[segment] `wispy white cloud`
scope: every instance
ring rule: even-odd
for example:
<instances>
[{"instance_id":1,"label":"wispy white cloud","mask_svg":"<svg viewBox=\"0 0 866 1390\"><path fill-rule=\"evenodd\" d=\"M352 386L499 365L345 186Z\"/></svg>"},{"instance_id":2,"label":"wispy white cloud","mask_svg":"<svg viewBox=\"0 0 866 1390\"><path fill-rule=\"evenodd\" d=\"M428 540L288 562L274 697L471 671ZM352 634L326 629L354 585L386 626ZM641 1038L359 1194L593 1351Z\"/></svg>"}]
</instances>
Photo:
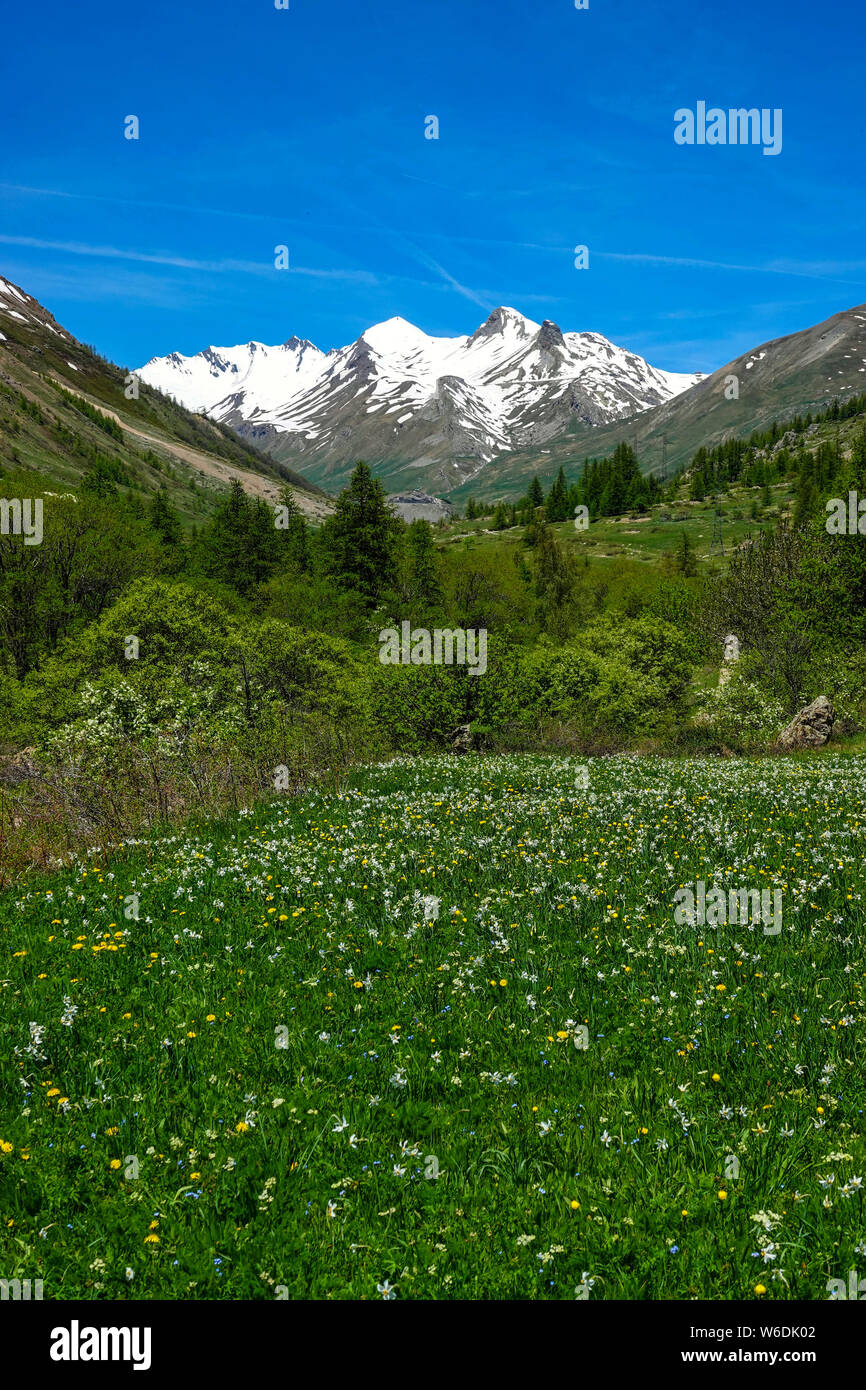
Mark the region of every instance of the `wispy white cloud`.
<instances>
[{"instance_id":1,"label":"wispy white cloud","mask_svg":"<svg viewBox=\"0 0 866 1390\"><path fill-rule=\"evenodd\" d=\"M858 284L863 282L843 279L838 276L821 272L831 268L842 268L841 263L795 262L784 262L754 265L724 262L695 258L671 256L640 252L622 253L595 251L597 259L638 262L703 269L777 275L813 279L828 280L848 284ZM866 268L863 263L852 262L843 267L849 269Z\"/></svg>"},{"instance_id":2,"label":"wispy white cloud","mask_svg":"<svg viewBox=\"0 0 866 1390\"><path fill-rule=\"evenodd\" d=\"M130 250L108 245L48 240L39 238L0 234L0 243L8 245L100 259L117 260L209 273L237 273L268 277L276 272L273 261L256 262L229 258L217 260L200 260L167 253L153 253ZM325 268L292 265L289 273L317 278L349 281L378 287L385 279L402 277L384 277L374 272L358 269Z\"/></svg>"},{"instance_id":3,"label":"wispy white cloud","mask_svg":"<svg viewBox=\"0 0 866 1390\"><path fill-rule=\"evenodd\" d=\"M429 254L405 240L404 245L413 253L418 263L426 268L435 271L453 289L459 294L489 312L497 306L481 293L461 283L444 267Z\"/></svg>"},{"instance_id":4,"label":"wispy white cloud","mask_svg":"<svg viewBox=\"0 0 866 1390\"><path fill-rule=\"evenodd\" d=\"M211 272L234 271L261 274L273 269L267 265L235 260L203 261L171 254L132 251L108 245L94 245L87 243L48 240L39 238L4 234L0 234L0 243L40 250L45 250L97 258L119 260Z\"/></svg>"},{"instance_id":5,"label":"wispy white cloud","mask_svg":"<svg viewBox=\"0 0 866 1390\"><path fill-rule=\"evenodd\" d=\"M436 260L406 240L406 248L420 264L436 273L438 280L426 280L410 276L377 272L357 268L321 267L292 264L287 272L276 272L272 261L255 262L228 258L217 260L201 260L169 253L152 253L103 244L53 240L0 233L0 244L97 260L136 264L208 274L240 274L268 277L278 273L321 280L352 283L374 289L401 284L433 290L452 290L489 312L496 304L511 298L521 303L553 303L550 297L529 292L500 294L490 290L476 290L464 285ZM112 284L112 294L117 294L117 284Z\"/></svg>"},{"instance_id":6,"label":"wispy white cloud","mask_svg":"<svg viewBox=\"0 0 866 1390\"><path fill-rule=\"evenodd\" d=\"M78 202L108 204L114 206L179 212L189 215L208 215L256 222L273 220L272 215L248 210L232 209L168 202L160 200L132 198L89 192L83 193L62 189L22 185L0 181L0 190L35 197L49 197Z\"/></svg>"}]
</instances>

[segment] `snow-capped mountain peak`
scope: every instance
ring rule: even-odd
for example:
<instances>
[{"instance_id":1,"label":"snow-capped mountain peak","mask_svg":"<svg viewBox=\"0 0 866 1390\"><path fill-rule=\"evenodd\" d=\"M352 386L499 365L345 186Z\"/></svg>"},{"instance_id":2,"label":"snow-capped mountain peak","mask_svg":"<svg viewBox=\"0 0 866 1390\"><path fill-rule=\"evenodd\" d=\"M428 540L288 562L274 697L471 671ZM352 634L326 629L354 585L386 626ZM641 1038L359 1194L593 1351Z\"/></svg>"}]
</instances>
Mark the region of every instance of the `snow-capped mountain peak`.
<instances>
[{"instance_id":1,"label":"snow-capped mountain peak","mask_svg":"<svg viewBox=\"0 0 866 1390\"><path fill-rule=\"evenodd\" d=\"M510 307L502 306L493 311L485 322L477 328L469 341L474 342L497 335L504 337L510 335L519 339L526 339L538 332L540 325Z\"/></svg>"},{"instance_id":2,"label":"snow-capped mountain peak","mask_svg":"<svg viewBox=\"0 0 866 1390\"><path fill-rule=\"evenodd\" d=\"M147 383L253 437L278 457L300 461L323 477L351 459L365 457L372 463L423 467L436 462L456 466L460 481L499 453L547 441L576 419L592 424L607 423L659 404L695 384L701 376L662 371L596 333L565 332L551 319L538 323L512 308L501 305L470 336L432 337L399 315L369 327L352 344L325 352L296 335L274 347L255 341L233 347L210 347L190 357L176 352L151 359L138 373Z\"/></svg>"}]
</instances>

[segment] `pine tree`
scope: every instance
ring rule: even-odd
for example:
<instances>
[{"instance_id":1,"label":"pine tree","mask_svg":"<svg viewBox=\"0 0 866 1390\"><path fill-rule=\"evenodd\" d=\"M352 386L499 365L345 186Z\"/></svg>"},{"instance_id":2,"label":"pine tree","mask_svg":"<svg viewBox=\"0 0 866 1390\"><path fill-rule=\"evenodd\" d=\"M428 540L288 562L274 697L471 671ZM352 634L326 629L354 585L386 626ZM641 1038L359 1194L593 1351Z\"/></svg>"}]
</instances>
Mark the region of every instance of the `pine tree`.
<instances>
[{"instance_id":1,"label":"pine tree","mask_svg":"<svg viewBox=\"0 0 866 1390\"><path fill-rule=\"evenodd\" d=\"M697 571L697 564L693 545L687 531L683 529L675 557L674 563L676 571L686 577L693 577Z\"/></svg>"},{"instance_id":2,"label":"pine tree","mask_svg":"<svg viewBox=\"0 0 866 1390\"><path fill-rule=\"evenodd\" d=\"M569 514L568 499L568 491L563 469L561 465L545 504L546 516L547 521L553 523L561 522L567 519Z\"/></svg>"},{"instance_id":3,"label":"pine tree","mask_svg":"<svg viewBox=\"0 0 866 1390\"><path fill-rule=\"evenodd\" d=\"M537 508L544 505L544 494L542 486L537 476L538 475L534 475L530 484L527 495L529 503L532 508Z\"/></svg>"},{"instance_id":4,"label":"pine tree","mask_svg":"<svg viewBox=\"0 0 866 1390\"><path fill-rule=\"evenodd\" d=\"M151 526L165 545L176 545L180 539L180 527L176 512L169 502L168 494L165 486L161 485L153 495L151 499L148 511L148 515Z\"/></svg>"},{"instance_id":5,"label":"pine tree","mask_svg":"<svg viewBox=\"0 0 866 1390\"><path fill-rule=\"evenodd\" d=\"M693 466L689 492L689 496L690 500L701 501L705 500L706 488L706 482L704 472L700 469Z\"/></svg>"},{"instance_id":6,"label":"pine tree","mask_svg":"<svg viewBox=\"0 0 866 1390\"><path fill-rule=\"evenodd\" d=\"M294 492L288 485L279 490L279 503L285 510L285 524L277 528L277 534L283 557L287 564L301 574L309 574L311 567L308 526L305 519L295 499ZM284 518L280 516L281 523Z\"/></svg>"},{"instance_id":7,"label":"pine tree","mask_svg":"<svg viewBox=\"0 0 866 1390\"><path fill-rule=\"evenodd\" d=\"M206 574L234 586L242 591L246 586L246 543L249 504L241 484L233 479L226 498L221 502L211 519L202 529L199 539L202 566Z\"/></svg>"},{"instance_id":8,"label":"pine tree","mask_svg":"<svg viewBox=\"0 0 866 1390\"><path fill-rule=\"evenodd\" d=\"M793 527L797 529L805 525L813 514L819 510L819 495L815 483L808 472L804 472L801 476L798 486L796 495L793 518Z\"/></svg>"},{"instance_id":9,"label":"pine tree","mask_svg":"<svg viewBox=\"0 0 866 1390\"><path fill-rule=\"evenodd\" d=\"M541 521L537 526L537 543L535 549L535 586L538 603L538 615L545 630L558 638L566 637L571 624L577 579L577 571L572 553L564 551L547 524Z\"/></svg>"},{"instance_id":10,"label":"pine tree","mask_svg":"<svg viewBox=\"0 0 866 1390\"><path fill-rule=\"evenodd\" d=\"M409 525L405 534L404 544L408 570L406 587L409 600L435 607L441 603L443 595L438 554L434 541L432 528L427 521L418 518Z\"/></svg>"},{"instance_id":11,"label":"pine tree","mask_svg":"<svg viewBox=\"0 0 866 1390\"><path fill-rule=\"evenodd\" d=\"M227 497L200 534L198 545L200 561L205 573L245 594L268 577L277 564L278 554L272 509L260 499L252 503L237 480L233 480Z\"/></svg>"},{"instance_id":12,"label":"pine tree","mask_svg":"<svg viewBox=\"0 0 866 1390\"><path fill-rule=\"evenodd\" d=\"M372 476L369 466L363 460L357 464L348 486L338 497L335 513L322 526L320 536L325 568L344 588L357 593L372 606L384 592L396 588L397 578L396 540L402 526L390 509L381 483Z\"/></svg>"}]
</instances>

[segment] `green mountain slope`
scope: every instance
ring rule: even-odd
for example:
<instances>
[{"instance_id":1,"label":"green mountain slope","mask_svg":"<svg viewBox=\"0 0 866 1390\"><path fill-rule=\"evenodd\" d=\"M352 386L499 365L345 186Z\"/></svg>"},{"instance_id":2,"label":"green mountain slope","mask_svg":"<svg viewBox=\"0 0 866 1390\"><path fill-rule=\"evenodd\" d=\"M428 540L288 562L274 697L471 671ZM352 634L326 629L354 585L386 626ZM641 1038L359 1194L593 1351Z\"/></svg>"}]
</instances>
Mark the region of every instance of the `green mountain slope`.
<instances>
[{"instance_id":1,"label":"green mountain slope","mask_svg":"<svg viewBox=\"0 0 866 1390\"><path fill-rule=\"evenodd\" d=\"M117 487L146 495L164 485L184 524L191 525L208 515L233 478L251 494L273 500L288 483L300 508L311 518L324 516L331 507L326 493L288 466L267 457L222 426L190 412L143 383L131 381L129 374L71 336L41 304L14 284L0 277L0 474L34 475L34 488L76 491L86 474L97 475Z\"/></svg>"},{"instance_id":2,"label":"green mountain slope","mask_svg":"<svg viewBox=\"0 0 866 1390\"><path fill-rule=\"evenodd\" d=\"M623 440L634 447L644 472L667 473L688 463L701 444L709 448L729 438L745 438L754 431L802 413L818 411L837 397L842 401L866 390L866 304L839 313L811 328L763 344L739 356L675 399L625 420L598 427L576 424L546 447L498 456L475 478L449 495L459 500L474 492L489 498L521 496L534 472L547 483L562 464L568 476L575 477L586 457L605 457Z\"/></svg>"}]
</instances>

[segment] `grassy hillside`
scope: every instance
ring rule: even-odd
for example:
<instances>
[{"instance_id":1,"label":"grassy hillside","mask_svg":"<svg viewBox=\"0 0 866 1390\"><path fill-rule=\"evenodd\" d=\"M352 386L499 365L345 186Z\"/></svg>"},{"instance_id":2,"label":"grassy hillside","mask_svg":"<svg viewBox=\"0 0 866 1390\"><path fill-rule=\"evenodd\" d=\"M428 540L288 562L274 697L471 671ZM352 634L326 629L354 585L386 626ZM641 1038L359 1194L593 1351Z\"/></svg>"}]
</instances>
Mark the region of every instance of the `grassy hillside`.
<instances>
[{"instance_id":1,"label":"grassy hillside","mask_svg":"<svg viewBox=\"0 0 866 1390\"><path fill-rule=\"evenodd\" d=\"M70 336L39 303L0 279L0 470L32 478L34 492L77 490L86 474L98 474L130 494L144 497L164 485L183 525L190 527L211 513L233 478L239 480L250 494L272 499L285 484L292 486L299 505L310 517L326 514L329 505L325 494L287 466L274 462L221 426L192 413L138 381L138 399L128 399L129 374Z\"/></svg>"},{"instance_id":2,"label":"grassy hillside","mask_svg":"<svg viewBox=\"0 0 866 1390\"><path fill-rule=\"evenodd\" d=\"M604 457L622 441L633 446L645 472L666 473L682 468L700 446L710 447L730 438L747 438L752 432L796 415L818 412L836 398L842 401L863 392L866 379L866 306L856 306L806 330L761 345L739 356L672 401L611 425L592 427L577 421L560 436L531 449L497 457L474 478L449 494L457 503L472 494L513 499L524 491L527 477L535 473L544 481L551 481L561 464L573 476L587 457ZM737 397L729 399L725 391L730 377L737 377Z\"/></svg>"},{"instance_id":3,"label":"grassy hillside","mask_svg":"<svg viewBox=\"0 0 866 1390\"><path fill-rule=\"evenodd\" d=\"M793 516L801 485L796 463L803 455L812 463L823 451L831 450L838 459L852 459L866 430L866 410L835 419L780 421L775 444L750 443L746 433L740 479L723 486L700 488L701 498L693 496L696 465L692 458L665 483L660 501L646 508L625 509L615 515L595 518L586 530L577 530L572 520L555 524L559 541L584 559L603 561L632 560L647 564L672 552L686 531L697 561L722 562L751 537ZM514 525L494 530L494 504L501 496L497 491L480 497L485 514L470 521L459 517L439 524L436 532L445 546L461 543L468 548L503 543L512 545L521 541L526 519L520 512ZM582 464L563 469L569 486L581 476ZM760 484L743 481L751 474L765 478ZM537 475L547 488L551 479L540 471ZM647 472L645 455L637 453L642 470Z\"/></svg>"}]
</instances>

